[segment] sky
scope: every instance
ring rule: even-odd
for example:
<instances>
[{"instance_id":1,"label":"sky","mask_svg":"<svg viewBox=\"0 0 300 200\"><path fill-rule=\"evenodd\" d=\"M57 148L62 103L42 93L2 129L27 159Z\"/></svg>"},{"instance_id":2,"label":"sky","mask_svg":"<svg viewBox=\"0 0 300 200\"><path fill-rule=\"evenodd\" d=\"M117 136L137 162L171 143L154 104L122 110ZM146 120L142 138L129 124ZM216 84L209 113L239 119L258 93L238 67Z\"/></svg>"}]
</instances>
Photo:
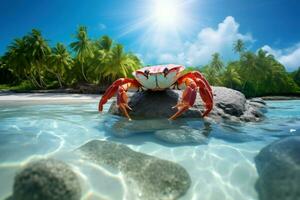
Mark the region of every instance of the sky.
<instances>
[{"instance_id":1,"label":"sky","mask_svg":"<svg viewBox=\"0 0 300 200\"><path fill-rule=\"evenodd\" d=\"M144 64L157 64L174 63L189 66L200 66L209 63L212 54L218 52L225 61L237 59L238 55L233 52L233 43L238 39L243 39L248 49L254 52L261 48L272 54L290 71L297 69L300 65L300 1L296 0L174 0L88 0L84 1L78 0L1 0L0 9L0 54L4 53L8 45L16 38L24 36L34 28L41 30L44 37L48 40L50 45L54 46L57 42L62 42L68 45L75 40L74 36L78 26L85 25L88 29L89 38L97 39L104 35L108 35L116 42L123 44L126 50L137 54L142 60Z\"/></svg>"}]
</instances>

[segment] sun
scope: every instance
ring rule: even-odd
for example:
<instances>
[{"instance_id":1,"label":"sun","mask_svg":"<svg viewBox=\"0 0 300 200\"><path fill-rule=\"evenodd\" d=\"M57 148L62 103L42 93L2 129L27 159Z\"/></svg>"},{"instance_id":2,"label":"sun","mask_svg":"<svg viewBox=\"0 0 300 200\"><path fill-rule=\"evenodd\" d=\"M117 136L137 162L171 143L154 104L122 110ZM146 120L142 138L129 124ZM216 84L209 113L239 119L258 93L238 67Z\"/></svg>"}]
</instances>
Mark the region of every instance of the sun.
<instances>
[{"instance_id":1,"label":"sun","mask_svg":"<svg viewBox=\"0 0 300 200\"><path fill-rule=\"evenodd\" d=\"M154 3L152 13L153 11L153 21L159 25L165 27L176 26L176 23L179 23L181 15L180 12L179 3L173 0L157 0L152 3Z\"/></svg>"},{"instance_id":2,"label":"sun","mask_svg":"<svg viewBox=\"0 0 300 200\"><path fill-rule=\"evenodd\" d=\"M137 18L126 25L122 31L122 36L129 34L134 32L140 34L136 38L136 42L141 49L154 49L158 51L167 49L174 50L183 46L183 37L189 37L192 33L199 21L195 21L195 10L198 0L150 0L144 1L141 0L139 6L135 7L133 12L136 17ZM148 54L151 56L151 53Z\"/></svg>"}]
</instances>

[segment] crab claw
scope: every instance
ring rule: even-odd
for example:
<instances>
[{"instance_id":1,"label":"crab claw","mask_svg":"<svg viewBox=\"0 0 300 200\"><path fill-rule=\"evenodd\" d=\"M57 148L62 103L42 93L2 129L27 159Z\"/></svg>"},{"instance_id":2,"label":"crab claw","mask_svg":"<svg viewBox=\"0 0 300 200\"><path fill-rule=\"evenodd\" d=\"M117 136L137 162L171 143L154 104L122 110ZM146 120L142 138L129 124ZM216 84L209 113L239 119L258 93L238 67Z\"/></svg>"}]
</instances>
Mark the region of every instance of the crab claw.
<instances>
[{"instance_id":1,"label":"crab claw","mask_svg":"<svg viewBox=\"0 0 300 200\"><path fill-rule=\"evenodd\" d=\"M196 97L197 90L199 87L199 91L201 98L203 101L206 109L202 115L202 117L203 117L207 116L212 109L213 107L213 97L212 90L208 82L203 76L200 72L194 71L195 72L190 72L186 74L178 79L177 83L180 87L185 86L186 88L184 92L183 93L182 100L173 108L178 108L178 110L174 115L170 117L170 119L174 119L181 115L184 112L194 105L194 104Z\"/></svg>"},{"instance_id":2,"label":"crab claw","mask_svg":"<svg viewBox=\"0 0 300 200\"><path fill-rule=\"evenodd\" d=\"M106 91L99 102L98 109L100 113L103 109L103 105L111 98L117 93L117 105L118 107L129 120L131 120L127 110L132 110L128 105L128 97L126 93L128 89L137 89L141 86L140 85L135 79L123 78L119 78L121 79L116 80Z\"/></svg>"},{"instance_id":3,"label":"crab claw","mask_svg":"<svg viewBox=\"0 0 300 200\"><path fill-rule=\"evenodd\" d=\"M191 107L192 107L195 101L197 92L197 86L195 82L191 79L189 78L184 81L188 82L186 84L187 86L183 93L182 100L176 105L172 108L177 108L178 110L175 114L170 117L171 120L173 120L175 119Z\"/></svg>"},{"instance_id":4,"label":"crab claw","mask_svg":"<svg viewBox=\"0 0 300 200\"><path fill-rule=\"evenodd\" d=\"M132 110L129 106L127 102L128 102L128 97L126 93L126 90L121 86L119 86L118 90L117 99L117 103L118 107L129 120L131 120L131 119L128 113L127 109Z\"/></svg>"},{"instance_id":5,"label":"crab claw","mask_svg":"<svg viewBox=\"0 0 300 200\"><path fill-rule=\"evenodd\" d=\"M196 79L197 84L199 88L199 91L201 98L204 103L206 109L202 115L202 117L204 117L208 115L212 109L213 107L213 96L212 91L210 87L205 79Z\"/></svg>"}]
</instances>

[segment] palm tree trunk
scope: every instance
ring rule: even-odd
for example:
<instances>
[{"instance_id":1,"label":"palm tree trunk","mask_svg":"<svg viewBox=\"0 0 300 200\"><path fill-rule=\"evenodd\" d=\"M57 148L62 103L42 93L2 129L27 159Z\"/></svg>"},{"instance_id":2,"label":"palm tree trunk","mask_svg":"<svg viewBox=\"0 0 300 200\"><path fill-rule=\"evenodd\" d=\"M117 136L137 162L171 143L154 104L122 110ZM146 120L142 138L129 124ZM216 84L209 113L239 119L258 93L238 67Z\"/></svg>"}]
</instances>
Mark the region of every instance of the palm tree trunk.
<instances>
[{"instance_id":1,"label":"palm tree trunk","mask_svg":"<svg viewBox=\"0 0 300 200\"><path fill-rule=\"evenodd\" d=\"M46 87L46 84L43 80L41 74L39 72L39 80L43 89L44 88Z\"/></svg>"},{"instance_id":2,"label":"palm tree trunk","mask_svg":"<svg viewBox=\"0 0 300 200\"><path fill-rule=\"evenodd\" d=\"M32 83L35 88L39 88L38 87L31 77L29 76L25 73L25 75L26 79L27 79Z\"/></svg>"},{"instance_id":3,"label":"palm tree trunk","mask_svg":"<svg viewBox=\"0 0 300 200\"><path fill-rule=\"evenodd\" d=\"M85 75L84 70L83 63L82 61L81 66L82 74L86 82L88 82L88 81Z\"/></svg>"},{"instance_id":4,"label":"palm tree trunk","mask_svg":"<svg viewBox=\"0 0 300 200\"><path fill-rule=\"evenodd\" d=\"M59 74L56 74L56 76L58 80L60 87L60 88L64 87L62 85L62 82Z\"/></svg>"},{"instance_id":5,"label":"palm tree trunk","mask_svg":"<svg viewBox=\"0 0 300 200\"><path fill-rule=\"evenodd\" d=\"M42 87L35 78L33 74L31 72L31 78L34 83L35 81L35 86L36 84L38 88L42 88Z\"/></svg>"},{"instance_id":6,"label":"palm tree trunk","mask_svg":"<svg viewBox=\"0 0 300 200\"><path fill-rule=\"evenodd\" d=\"M40 67L39 68L40 64L38 63L35 65L37 66L37 70L39 81L41 88L45 88L46 84L45 83L42 79Z\"/></svg>"}]
</instances>

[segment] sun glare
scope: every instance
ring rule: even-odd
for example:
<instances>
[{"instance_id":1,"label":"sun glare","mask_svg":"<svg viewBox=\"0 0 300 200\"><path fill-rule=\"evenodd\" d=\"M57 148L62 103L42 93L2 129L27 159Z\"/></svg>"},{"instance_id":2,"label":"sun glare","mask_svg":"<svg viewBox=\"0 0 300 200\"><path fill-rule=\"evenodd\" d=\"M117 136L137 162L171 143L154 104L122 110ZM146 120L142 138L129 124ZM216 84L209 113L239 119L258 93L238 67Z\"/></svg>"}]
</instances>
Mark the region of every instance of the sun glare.
<instances>
[{"instance_id":1,"label":"sun glare","mask_svg":"<svg viewBox=\"0 0 300 200\"><path fill-rule=\"evenodd\" d=\"M150 0L138 9L137 10L137 15L139 18L131 24L125 27L125 29L123 32L124 35L138 30L142 31L140 37L137 38L137 42L141 48L149 48L149 46L157 50L170 48L173 49L177 49L175 48L181 46L181 40L182 36L186 36L190 34L195 26L195 21L193 21L194 16L193 15L194 7L196 0Z\"/></svg>"},{"instance_id":2,"label":"sun glare","mask_svg":"<svg viewBox=\"0 0 300 200\"><path fill-rule=\"evenodd\" d=\"M154 20L158 25L167 27L170 26L175 26L179 21L180 13L178 9L178 4L176 4L176 1L168 0L156 0L154 3L153 16Z\"/></svg>"}]
</instances>

